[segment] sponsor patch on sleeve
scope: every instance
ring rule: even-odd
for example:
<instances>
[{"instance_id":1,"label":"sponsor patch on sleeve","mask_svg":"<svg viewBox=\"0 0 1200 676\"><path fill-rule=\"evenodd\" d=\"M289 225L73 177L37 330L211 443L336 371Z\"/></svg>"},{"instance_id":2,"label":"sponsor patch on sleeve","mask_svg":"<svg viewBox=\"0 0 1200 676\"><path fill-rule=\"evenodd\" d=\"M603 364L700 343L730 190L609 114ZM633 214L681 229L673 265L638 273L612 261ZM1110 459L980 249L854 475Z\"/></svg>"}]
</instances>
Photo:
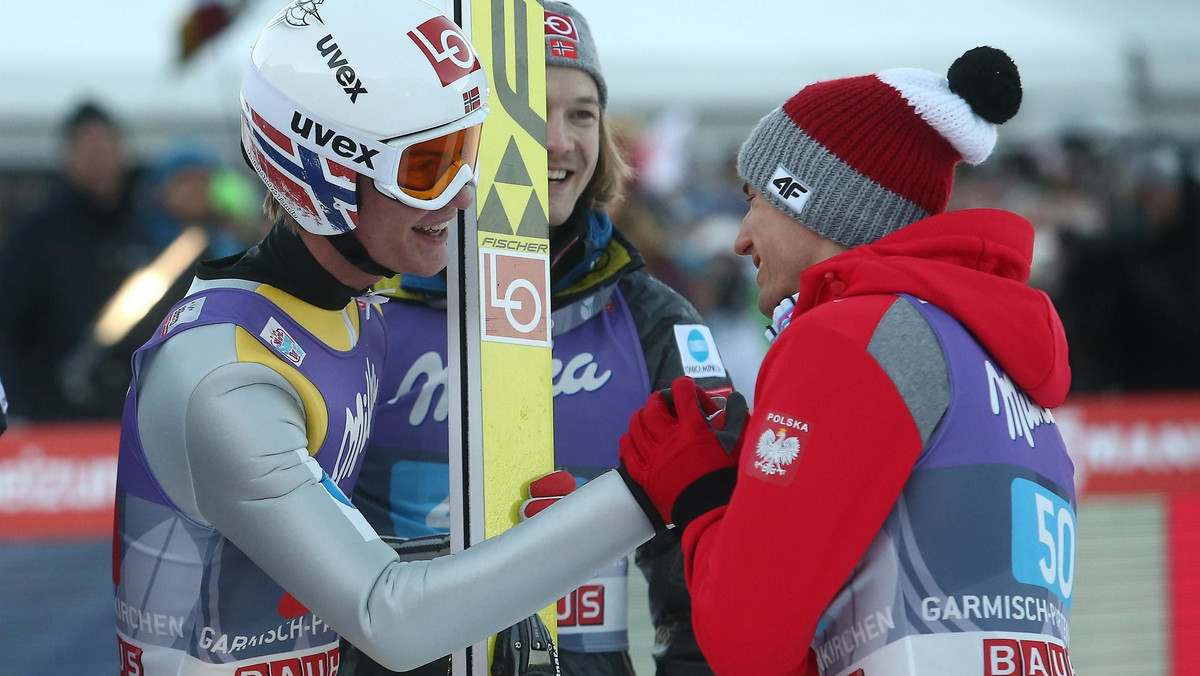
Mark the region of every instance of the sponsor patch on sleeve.
<instances>
[{"instance_id":1,"label":"sponsor patch on sleeve","mask_svg":"<svg viewBox=\"0 0 1200 676\"><path fill-rule=\"evenodd\" d=\"M161 334L165 335L178 325L195 321L200 317L206 297L203 296L192 300L174 309L163 323Z\"/></svg>"},{"instance_id":2,"label":"sponsor patch on sleeve","mask_svg":"<svg viewBox=\"0 0 1200 676\"><path fill-rule=\"evenodd\" d=\"M290 362L297 366L302 364L306 353L300 346L278 322L271 316L260 333L260 337Z\"/></svg>"},{"instance_id":3,"label":"sponsor patch on sleeve","mask_svg":"<svg viewBox=\"0 0 1200 676\"><path fill-rule=\"evenodd\" d=\"M684 374L693 378L726 377L726 371L709 328L700 324L676 324L674 329Z\"/></svg>"},{"instance_id":4,"label":"sponsor patch on sleeve","mask_svg":"<svg viewBox=\"0 0 1200 676\"><path fill-rule=\"evenodd\" d=\"M810 434L809 425L806 421L787 414L771 410L756 432L747 435L747 442L753 440L755 460L744 464L746 473L766 482L785 486L791 484L795 479L798 461L802 455Z\"/></svg>"}]
</instances>

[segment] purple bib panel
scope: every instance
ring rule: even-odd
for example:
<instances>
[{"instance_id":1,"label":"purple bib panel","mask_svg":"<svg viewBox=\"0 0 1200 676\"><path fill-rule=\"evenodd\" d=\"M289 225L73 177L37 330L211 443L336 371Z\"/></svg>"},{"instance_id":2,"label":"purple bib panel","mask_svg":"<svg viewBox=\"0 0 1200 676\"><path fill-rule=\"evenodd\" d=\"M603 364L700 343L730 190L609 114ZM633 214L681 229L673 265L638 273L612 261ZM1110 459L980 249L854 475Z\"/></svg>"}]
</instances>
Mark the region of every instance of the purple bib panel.
<instances>
[{"instance_id":1,"label":"purple bib panel","mask_svg":"<svg viewBox=\"0 0 1200 676\"><path fill-rule=\"evenodd\" d=\"M943 419L922 452L894 508L853 575L825 611L812 645L823 675L876 674L887 676L921 676L937 673L964 675L1041 673L1069 676L1069 617L1075 574L1076 519L1073 467L1051 412L1034 404L960 323L937 307L903 295L927 319L944 350L952 395Z\"/></svg>"}]
</instances>

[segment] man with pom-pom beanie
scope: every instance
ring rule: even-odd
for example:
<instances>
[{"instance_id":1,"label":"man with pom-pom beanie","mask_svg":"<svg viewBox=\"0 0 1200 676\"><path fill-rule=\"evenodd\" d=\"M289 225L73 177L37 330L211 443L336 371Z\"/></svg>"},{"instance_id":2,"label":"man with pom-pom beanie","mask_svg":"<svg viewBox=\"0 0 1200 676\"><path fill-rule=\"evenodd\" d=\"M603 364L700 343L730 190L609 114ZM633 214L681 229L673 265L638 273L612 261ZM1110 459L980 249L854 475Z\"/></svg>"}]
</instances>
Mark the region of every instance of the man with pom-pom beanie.
<instances>
[{"instance_id":1,"label":"man with pom-pom beanie","mask_svg":"<svg viewBox=\"0 0 1200 676\"><path fill-rule=\"evenodd\" d=\"M996 142L996 127L1015 115L1022 96L1017 68L1003 51L980 46L957 59L946 78L924 70L898 69L809 85L760 121L737 156L749 208L733 248L756 266L760 311L774 317L755 395L756 408L740 430L731 428L696 386L682 378L635 414L621 446L622 474L650 515L681 530L696 638L717 674L821 674L827 676L975 676L1072 673L1067 651L1075 560L1076 525L1073 468L1050 410L1062 403L1070 383L1064 330L1047 295L1028 286L1034 232L1028 220L991 208L945 213L956 163L986 160Z\"/></svg>"}]
</instances>

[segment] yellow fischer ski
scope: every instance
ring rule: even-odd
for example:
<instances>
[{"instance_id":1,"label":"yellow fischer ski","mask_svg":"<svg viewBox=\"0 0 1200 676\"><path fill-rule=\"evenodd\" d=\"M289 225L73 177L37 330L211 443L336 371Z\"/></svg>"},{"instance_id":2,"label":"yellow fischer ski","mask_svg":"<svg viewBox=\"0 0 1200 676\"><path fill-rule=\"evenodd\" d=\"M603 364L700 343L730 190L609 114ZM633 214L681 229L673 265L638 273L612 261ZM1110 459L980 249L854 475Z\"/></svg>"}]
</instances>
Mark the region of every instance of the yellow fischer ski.
<instances>
[{"instance_id":1,"label":"yellow fischer ski","mask_svg":"<svg viewBox=\"0 0 1200 676\"><path fill-rule=\"evenodd\" d=\"M475 214L465 214L457 235L457 255L451 254L448 275L450 442L452 546L456 551L502 532L518 521L517 507L530 481L554 469L550 324L548 194L545 107L544 9L537 0L454 0L450 10L475 45L491 86L490 109L481 138ZM454 657L454 675L484 676L488 670L488 647L481 643ZM556 615L554 606L541 611L542 620L554 631Z\"/></svg>"}]
</instances>

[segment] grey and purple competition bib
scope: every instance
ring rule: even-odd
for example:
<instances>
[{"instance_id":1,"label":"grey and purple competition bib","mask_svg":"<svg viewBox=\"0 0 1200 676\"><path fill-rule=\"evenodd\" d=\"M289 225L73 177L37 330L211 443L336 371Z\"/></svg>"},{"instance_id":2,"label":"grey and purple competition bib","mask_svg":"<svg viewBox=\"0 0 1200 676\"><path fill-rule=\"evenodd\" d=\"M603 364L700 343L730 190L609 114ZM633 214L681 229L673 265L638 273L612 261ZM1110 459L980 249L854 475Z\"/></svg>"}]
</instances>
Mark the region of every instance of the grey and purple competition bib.
<instances>
[{"instance_id":1,"label":"grey and purple competition bib","mask_svg":"<svg viewBox=\"0 0 1200 676\"><path fill-rule=\"evenodd\" d=\"M812 644L823 675L882 674L889 676L952 674L987 676L1038 674L1069 676L1069 618L1075 574L1076 519L1073 467L1051 412L1034 404L956 320L929 303L903 296L929 321L946 354L951 390L950 404L940 425L922 451L898 501L852 577L826 610Z\"/></svg>"},{"instance_id":2,"label":"grey and purple competition bib","mask_svg":"<svg viewBox=\"0 0 1200 676\"><path fill-rule=\"evenodd\" d=\"M186 662L188 673L252 673L261 666L265 675L275 666L337 669L337 634L283 590L219 532L190 518L168 498L150 469L139 435L136 404L138 395L136 374L125 405L118 464L117 515L114 549L117 624L123 665L153 673L151 667ZM313 471L340 508L365 534L371 530L346 497L353 489L370 430L385 342L379 312L362 303L357 305L359 338L347 352L333 349L305 328L304 317L289 316L269 299L248 290L224 288L197 293L179 303L163 322L157 334L134 354L135 375L143 356L185 330L213 324L237 324L253 338L237 346L238 361L266 362L311 384L300 394L311 419L314 406L322 407L327 429L308 431L321 435Z\"/></svg>"}]
</instances>

